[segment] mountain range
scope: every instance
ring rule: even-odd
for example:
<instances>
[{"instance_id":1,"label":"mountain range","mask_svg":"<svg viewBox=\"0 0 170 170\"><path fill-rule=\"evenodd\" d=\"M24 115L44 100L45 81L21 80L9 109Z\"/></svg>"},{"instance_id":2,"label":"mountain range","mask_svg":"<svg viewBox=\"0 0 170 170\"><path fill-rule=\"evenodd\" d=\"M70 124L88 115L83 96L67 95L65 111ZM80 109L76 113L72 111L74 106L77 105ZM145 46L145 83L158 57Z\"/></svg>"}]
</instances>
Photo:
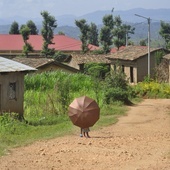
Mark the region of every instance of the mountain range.
<instances>
[{"instance_id":1,"label":"mountain range","mask_svg":"<svg viewBox=\"0 0 170 170\"><path fill-rule=\"evenodd\" d=\"M97 25L102 24L102 19L104 15L111 14L114 16L120 15L120 16L124 22L129 22L133 23L144 22L145 20L145 19L141 17L138 17L134 14L137 14L143 16L147 18L151 18L152 21L158 21L162 20L166 22L169 22L170 20L170 9L150 9L136 8L134 9L122 11L114 11L112 12L108 10L106 11L96 11L80 16L69 15L53 16L56 18L58 26L66 26L64 25L71 26L75 26L75 20L84 19L85 19L89 22L93 22ZM0 16L0 25L6 25L10 24L14 21L18 22L20 24L25 24L28 20L32 20L33 21L38 25L39 25L42 23L42 19L41 15L39 18L31 18L19 16L14 16L10 18L1 18Z\"/></svg>"},{"instance_id":2,"label":"mountain range","mask_svg":"<svg viewBox=\"0 0 170 170\"><path fill-rule=\"evenodd\" d=\"M92 22L101 27L102 23L102 19L105 15L112 14L114 18L114 16L120 16L123 22L127 23L134 27L135 27L135 35L132 35L132 38L135 39L138 37L138 39L143 39L147 38L147 33L148 23L147 19L150 18L151 20L151 36L154 37L153 39L159 38L160 22L161 20L165 22L170 22L170 9L150 9L136 8L134 9L122 11L113 11L113 12L108 10L104 11L95 11L81 16L67 15L57 16L53 16L55 17L57 21L57 25L58 25L55 31L56 34L60 31L64 32L67 35L75 38L79 38L78 37L80 33L79 30L76 26L75 24L75 20L85 19L88 23ZM0 18L0 33L3 34L8 34L11 25L13 21L15 21L19 23L19 25L24 24L29 20L31 20L36 24L38 29L41 30L42 18L43 17L37 18L31 18L19 16L13 16L15 17L8 18L4 18L4 19ZM135 14L139 15L140 16L136 16Z\"/></svg>"}]
</instances>

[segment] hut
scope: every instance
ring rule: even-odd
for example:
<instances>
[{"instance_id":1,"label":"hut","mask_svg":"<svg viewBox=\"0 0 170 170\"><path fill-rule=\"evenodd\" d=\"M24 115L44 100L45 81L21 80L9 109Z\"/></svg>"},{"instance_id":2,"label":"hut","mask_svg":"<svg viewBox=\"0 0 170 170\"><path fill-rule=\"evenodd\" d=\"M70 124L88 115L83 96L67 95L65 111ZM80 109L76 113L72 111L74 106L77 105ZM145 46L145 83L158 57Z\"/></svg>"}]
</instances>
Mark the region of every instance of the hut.
<instances>
[{"instance_id":1,"label":"hut","mask_svg":"<svg viewBox=\"0 0 170 170\"><path fill-rule=\"evenodd\" d=\"M19 113L19 117L23 117L23 112L24 90L24 75L28 72L32 71L36 71L36 69L31 67L6 58L0 57L0 114L2 114L5 112L12 112Z\"/></svg>"}]
</instances>

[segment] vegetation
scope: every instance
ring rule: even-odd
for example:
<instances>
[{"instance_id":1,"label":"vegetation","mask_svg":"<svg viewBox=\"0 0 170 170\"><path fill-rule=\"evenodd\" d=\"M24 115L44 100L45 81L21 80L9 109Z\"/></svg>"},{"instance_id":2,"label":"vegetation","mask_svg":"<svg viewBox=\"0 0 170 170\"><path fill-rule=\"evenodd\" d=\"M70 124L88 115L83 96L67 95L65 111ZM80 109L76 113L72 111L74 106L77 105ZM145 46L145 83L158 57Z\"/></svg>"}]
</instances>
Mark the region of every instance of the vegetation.
<instances>
[{"instance_id":1,"label":"vegetation","mask_svg":"<svg viewBox=\"0 0 170 170\"><path fill-rule=\"evenodd\" d=\"M53 41L54 31L54 30L57 26L55 17L50 15L47 11L43 11L42 13L41 11L41 14L43 18L43 27L41 31L42 36L44 41L43 45L42 54L43 54L47 57L48 56L53 56L55 54L55 50L53 48L49 48L49 45L53 44L52 39Z\"/></svg>"},{"instance_id":2,"label":"vegetation","mask_svg":"<svg viewBox=\"0 0 170 170\"><path fill-rule=\"evenodd\" d=\"M95 99L96 101L96 96L94 90L93 81L91 77L86 75L80 74L70 74L62 72L48 72L50 73L45 73L33 75L26 75L25 80L25 85L24 108L25 112L24 114L25 122L20 122L13 116L6 114L0 117L0 155L7 149L32 142L37 139L50 138L65 134L71 133L75 126L73 126L67 114L67 109L69 104L74 98L85 95ZM98 128L102 126L111 124L117 121L116 115L124 114L127 108L122 106L121 102L115 103L111 105L104 105L103 98L103 86L99 84L100 86L100 90L98 94L99 101L99 105L101 109L101 118L93 128Z\"/></svg>"},{"instance_id":3,"label":"vegetation","mask_svg":"<svg viewBox=\"0 0 170 170\"><path fill-rule=\"evenodd\" d=\"M159 83L152 80L153 81L146 81L139 83L135 86L133 87L132 92L134 96L136 96L144 98L170 98L170 88L169 84L165 83Z\"/></svg>"},{"instance_id":4,"label":"vegetation","mask_svg":"<svg viewBox=\"0 0 170 170\"><path fill-rule=\"evenodd\" d=\"M21 30L20 31L20 32L22 35L24 42L25 45L23 47L23 52L27 57L29 52L33 52L33 48L30 43L28 43L30 32L31 31L29 27L27 26L23 26Z\"/></svg>"},{"instance_id":5,"label":"vegetation","mask_svg":"<svg viewBox=\"0 0 170 170\"><path fill-rule=\"evenodd\" d=\"M113 16L111 15L107 15L103 17L103 25L105 25L101 28L100 33L100 37L99 35L100 42L102 46L103 52L106 54L110 52L110 47L113 43L112 40L113 36L112 31L114 25Z\"/></svg>"},{"instance_id":6,"label":"vegetation","mask_svg":"<svg viewBox=\"0 0 170 170\"><path fill-rule=\"evenodd\" d=\"M4 154L10 148L30 143L39 139L47 139L71 133L77 129L73 126L67 114L67 110L70 102L75 98L85 95L90 97L98 101L99 106L101 109L100 120L94 125L93 130L116 122L119 115L124 115L127 109L124 104L124 101L128 100L132 100L137 97L139 98L143 97L152 98L170 98L170 86L164 83L160 84L147 79L143 82L131 87L127 83L123 74L118 70L114 73L110 74L105 78L101 78L101 71L105 73L108 71L105 66L93 64L86 66L89 74L95 67L98 68L95 74L88 75L80 74L71 74L62 72L49 72L40 74L26 75L25 79L24 114L25 121L22 122L18 121L18 115L15 113L7 113L0 117L0 155ZM97 82L97 77L100 78Z\"/></svg>"},{"instance_id":7,"label":"vegetation","mask_svg":"<svg viewBox=\"0 0 170 170\"><path fill-rule=\"evenodd\" d=\"M166 22L161 21L161 26L159 34L161 35L165 42L166 48L170 48L170 24L168 23L164 23Z\"/></svg>"},{"instance_id":8,"label":"vegetation","mask_svg":"<svg viewBox=\"0 0 170 170\"><path fill-rule=\"evenodd\" d=\"M88 34L90 30L89 25L88 25L86 20L84 19L80 19L82 20L76 20L75 23L77 27L79 27L81 33L80 38L80 39L82 43L82 51L83 53L87 53L89 51L88 44Z\"/></svg>"},{"instance_id":9,"label":"vegetation","mask_svg":"<svg viewBox=\"0 0 170 170\"><path fill-rule=\"evenodd\" d=\"M127 40L131 38L127 35L131 34L135 34L134 33L135 28L132 28L130 25L124 24L123 23L120 17L121 16L115 16L114 19L113 37L113 43L118 50L120 50L118 49L122 46L124 46L129 43L125 41L129 41Z\"/></svg>"},{"instance_id":10,"label":"vegetation","mask_svg":"<svg viewBox=\"0 0 170 170\"><path fill-rule=\"evenodd\" d=\"M94 46L99 46L98 35L98 29L96 24L95 23L91 23L90 26L88 34L89 42L89 44L96 45Z\"/></svg>"},{"instance_id":11,"label":"vegetation","mask_svg":"<svg viewBox=\"0 0 170 170\"><path fill-rule=\"evenodd\" d=\"M9 34L19 34L19 26L18 22L14 21L11 26L10 29Z\"/></svg>"},{"instance_id":12,"label":"vegetation","mask_svg":"<svg viewBox=\"0 0 170 170\"><path fill-rule=\"evenodd\" d=\"M32 20L29 20L29 22L28 20L26 24L27 26L30 30L30 35L38 35L38 30L35 24Z\"/></svg>"}]
</instances>

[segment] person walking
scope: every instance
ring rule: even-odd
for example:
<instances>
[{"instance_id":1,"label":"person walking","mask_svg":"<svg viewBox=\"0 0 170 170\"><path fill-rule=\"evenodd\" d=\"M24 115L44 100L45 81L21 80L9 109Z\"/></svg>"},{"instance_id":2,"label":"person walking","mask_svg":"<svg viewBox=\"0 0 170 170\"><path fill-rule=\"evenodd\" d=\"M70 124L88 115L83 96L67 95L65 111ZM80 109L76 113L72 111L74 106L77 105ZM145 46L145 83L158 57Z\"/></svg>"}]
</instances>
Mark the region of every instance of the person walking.
<instances>
[{"instance_id":1,"label":"person walking","mask_svg":"<svg viewBox=\"0 0 170 170\"><path fill-rule=\"evenodd\" d=\"M82 136L89 138L90 138L89 134L90 130L89 126L88 128L81 128L80 137L84 137Z\"/></svg>"}]
</instances>

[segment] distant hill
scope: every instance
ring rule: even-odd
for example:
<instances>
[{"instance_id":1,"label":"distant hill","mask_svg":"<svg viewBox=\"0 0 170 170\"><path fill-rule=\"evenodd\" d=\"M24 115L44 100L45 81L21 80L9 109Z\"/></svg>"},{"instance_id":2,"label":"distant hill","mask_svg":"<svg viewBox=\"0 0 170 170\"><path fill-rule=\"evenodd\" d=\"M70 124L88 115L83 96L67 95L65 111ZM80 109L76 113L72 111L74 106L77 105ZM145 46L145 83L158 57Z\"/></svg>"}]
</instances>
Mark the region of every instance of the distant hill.
<instances>
[{"instance_id":1,"label":"distant hill","mask_svg":"<svg viewBox=\"0 0 170 170\"><path fill-rule=\"evenodd\" d=\"M113 13L110 11L97 11L80 16L77 17L73 15L67 15L55 16L58 26L66 26L64 25L71 26L75 26L75 20L78 20L83 18L87 20L89 22L93 22L97 24L97 25L102 24L102 19L104 15L111 14L114 16L120 15L120 16L124 22L138 23L139 22L145 21L145 19L140 17L135 16L135 14L141 15L145 17L149 17L153 20L151 21L158 21L162 20L167 22L170 21L170 9L150 9L136 8L134 9L122 11L113 11ZM6 25L10 24L14 21L16 21L20 24L25 24L28 20L32 20L38 25L40 25L42 22L42 18L26 18L19 16L12 16L14 17L4 19L0 17L0 25Z\"/></svg>"},{"instance_id":2,"label":"distant hill","mask_svg":"<svg viewBox=\"0 0 170 170\"><path fill-rule=\"evenodd\" d=\"M75 26L75 20L85 19L89 23L94 22L99 28L100 30L102 23L102 19L104 15L111 14L114 16L120 15L121 19L126 23L131 25L131 26L135 27L135 33L136 34L132 35L131 34L132 40L138 43L141 39L146 39L147 37L147 32L148 28L147 19L140 17L135 16L135 14L137 14L143 16L147 18L150 17L151 19L151 38L153 41L158 40L162 41L160 35L159 37L160 24L160 20L162 20L166 22L170 22L170 9L148 9L136 8L138 9L134 9L123 11L114 11L113 13L110 11L97 11L80 16L77 17L73 15L69 15L55 16L56 18L58 27L55 31L56 34L60 31L64 32L67 35L74 38L78 39L80 34L80 33L79 29ZM18 22L21 26L21 24L25 24L28 20L32 20L37 26L40 31L41 29L42 18L33 18L35 19L29 18L18 17L14 17L5 19L5 20L0 18L0 34L8 34L10 27L11 23L14 21Z\"/></svg>"}]
</instances>

